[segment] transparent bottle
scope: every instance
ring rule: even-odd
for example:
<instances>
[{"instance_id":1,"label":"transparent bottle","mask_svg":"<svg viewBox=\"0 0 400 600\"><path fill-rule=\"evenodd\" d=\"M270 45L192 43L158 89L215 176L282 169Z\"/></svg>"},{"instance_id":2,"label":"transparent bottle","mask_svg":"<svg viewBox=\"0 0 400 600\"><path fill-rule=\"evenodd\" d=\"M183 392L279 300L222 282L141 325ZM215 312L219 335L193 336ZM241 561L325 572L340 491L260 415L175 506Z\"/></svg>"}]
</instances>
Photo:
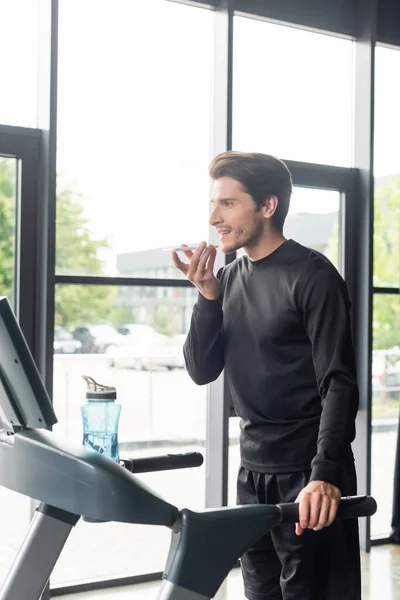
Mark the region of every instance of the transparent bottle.
<instances>
[{"instance_id":1,"label":"transparent bottle","mask_svg":"<svg viewBox=\"0 0 400 600\"><path fill-rule=\"evenodd\" d=\"M118 428L121 409L121 405L116 402L117 393L115 387L107 386L98 383L92 378L88 376L83 376L87 383L86 401L81 407L83 422L83 442L84 446L91 448L119 463L118 432Z\"/></svg>"}]
</instances>

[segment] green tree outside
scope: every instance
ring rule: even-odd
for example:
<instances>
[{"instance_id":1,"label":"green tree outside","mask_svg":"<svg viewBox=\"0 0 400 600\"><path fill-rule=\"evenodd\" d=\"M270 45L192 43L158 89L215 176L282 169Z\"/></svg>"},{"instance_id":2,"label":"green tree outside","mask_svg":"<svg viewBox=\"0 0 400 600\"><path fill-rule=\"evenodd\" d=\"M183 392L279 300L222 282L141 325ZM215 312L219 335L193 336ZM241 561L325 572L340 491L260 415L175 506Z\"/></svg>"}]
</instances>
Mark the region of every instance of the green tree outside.
<instances>
[{"instance_id":1,"label":"green tree outside","mask_svg":"<svg viewBox=\"0 0 400 600\"><path fill-rule=\"evenodd\" d=\"M393 177L387 184L376 192L374 200L374 236L373 240L374 250L373 279L375 287L398 287L400 278L400 177ZM373 311L373 350L386 350L400 345L400 299L398 295L375 294L374 298ZM338 241L339 229L336 224L329 242L328 252L333 263L337 265L338 257Z\"/></svg>"},{"instance_id":2,"label":"green tree outside","mask_svg":"<svg viewBox=\"0 0 400 600\"><path fill-rule=\"evenodd\" d=\"M373 279L375 287L398 287L400 283L400 177L392 177L385 186L379 189L375 196L374 217L374 272ZM374 298L373 315L373 346L375 350L388 349L400 345L400 298L396 295L375 294Z\"/></svg>"},{"instance_id":3,"label":"green tree outside","mask_svg":"<svg viewBox=\"0 0 400 600\"><path fill-rule=\"evenodd\" d=\"M60 189L57 196L57 215L56 264L57 274L79 274L102 275L103 263L98 256L99 251L110 247L106 239L97 240L92 237L85 217L80 197L70 190ZM113 287L93 286L57 285L55 295L55 323L69 329L81 323L98 323L110 319L116 309L114 307L118 289ZM16 160L11 158L0 157L0 278L1 294L8 296L12 301L14 270L16 206Z\"/></svg>"},{"instance_id":4,"label":"green tree outside","mask_svg":"<svg viewBox=\"0 0 400 600\"><path fill-rule=\"evenodd\" d=\"M7 296L11 304L13 304L13 287L14 271L15 249L15 232L16 210L16 159L4 157L0 159L0 259L0 292L2 296Z\"/></svg>"},{"instance_id":5,"label":"green tree outside","mask_svg":"<svg viewBox=\"0 0 400 600\"><path fill-rule=\"evenodd\" d=\"M84 214L82 203L79 196L71 191L59 189L57 196L56 240L56 272L60 274L89 275L102 275L103 265L98 255L100 250L110 248L107 239L94 240L91 236ZM55 298L55 324L70 329L79 324L93 324L108 321L117 296L117 288L109 286L96 286L64 285L56 285Z\"/></svg>"},{"instance_id":6,"label":"green tree outside","mask_svg":"<svg viewBox=\"0 0 400 600\"><path fill-rule=\"evenodd\" d=\"M165 335L170 336L174 335L177 333L173 320L173 311L169 303L164 301L159 301L152 307L151 312L151 324L154 329L158 332Z\"/></svg>"}]
</instances>

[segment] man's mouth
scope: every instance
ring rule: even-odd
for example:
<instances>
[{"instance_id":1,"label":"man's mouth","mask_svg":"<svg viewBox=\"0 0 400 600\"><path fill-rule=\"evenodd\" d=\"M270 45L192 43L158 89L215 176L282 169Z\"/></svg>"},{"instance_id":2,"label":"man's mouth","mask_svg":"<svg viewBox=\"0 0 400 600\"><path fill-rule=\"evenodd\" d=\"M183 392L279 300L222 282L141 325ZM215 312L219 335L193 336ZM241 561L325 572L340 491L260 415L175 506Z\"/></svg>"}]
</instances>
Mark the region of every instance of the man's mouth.
<instances>
[{"instance_id":1,"label":"man's mouth","mask_svg":"<svg viewBox=\"0 0 400 600\"><path fill-rule=\"evenodd\" d=\"M222 241L230 232L231 234L231 230L225 229L219 229L217 230L221 240Z\"/></svg>"}]
</instances>

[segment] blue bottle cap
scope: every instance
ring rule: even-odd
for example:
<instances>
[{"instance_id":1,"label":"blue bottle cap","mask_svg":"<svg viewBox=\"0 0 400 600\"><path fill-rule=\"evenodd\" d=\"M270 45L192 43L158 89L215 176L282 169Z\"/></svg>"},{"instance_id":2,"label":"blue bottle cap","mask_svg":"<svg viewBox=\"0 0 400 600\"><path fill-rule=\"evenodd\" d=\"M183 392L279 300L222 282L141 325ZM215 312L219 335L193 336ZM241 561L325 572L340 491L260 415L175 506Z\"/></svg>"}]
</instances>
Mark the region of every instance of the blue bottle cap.
<instances>
[{"instance_id":1,"label":"blue bottle cap","mask_svg":"<svg viewBox=\"0 0 400 600\"><path fill-rule=\"evenodd\" d=\"M96 382L92 377L83 375L83 377L87 383L86 399L90 400L103 401L115 400L117 397L116 388L112 386L107 386Z\"/></svg>"}]
</instances>

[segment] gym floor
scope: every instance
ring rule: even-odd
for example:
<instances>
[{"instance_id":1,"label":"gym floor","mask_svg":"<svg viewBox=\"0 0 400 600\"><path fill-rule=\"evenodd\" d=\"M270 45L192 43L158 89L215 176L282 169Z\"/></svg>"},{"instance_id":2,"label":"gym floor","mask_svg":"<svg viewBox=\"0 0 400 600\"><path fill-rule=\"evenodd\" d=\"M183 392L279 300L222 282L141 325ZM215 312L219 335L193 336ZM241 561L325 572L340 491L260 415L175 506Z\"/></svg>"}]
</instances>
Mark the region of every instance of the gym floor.
<instances>
[{"instance_id":1,"label":"gym floor","mask_svg":"<svg viewBox=\"0 0 400 600\"><path fill-rule=\"evenodd\" d=\"M369 555L363 554L362 558L363 580L363 600L400 600L400 546L385 545L373 547ZM105 590L88 592L80 594L62 596L62 600L156 600L160 584L156 582ZM240 569L235 569L226 580L216 596L216 600L244 600Z\"/></svg>"}]
</instances>

